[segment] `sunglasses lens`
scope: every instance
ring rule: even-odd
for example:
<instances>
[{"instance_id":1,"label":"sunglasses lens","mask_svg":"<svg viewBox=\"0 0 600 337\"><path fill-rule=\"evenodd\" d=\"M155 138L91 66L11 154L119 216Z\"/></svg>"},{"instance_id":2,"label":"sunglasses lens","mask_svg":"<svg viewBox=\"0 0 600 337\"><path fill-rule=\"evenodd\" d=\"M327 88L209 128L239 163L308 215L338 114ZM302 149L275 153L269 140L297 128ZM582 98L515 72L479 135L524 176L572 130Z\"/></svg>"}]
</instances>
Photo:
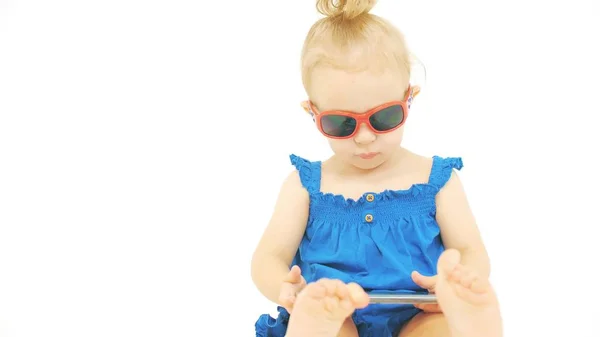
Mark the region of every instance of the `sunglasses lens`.
<instances>
[{"instance_id":1,"label":"sunglasses lens","mask_svg":"<svg viewBox=\"0 0 600 337\"><path fill-rule=\"evenodd\" d=\"M396 127L402 123L405 116L403 108L401 105L394 105L379 111L371 116L369 120L373 128L378 131L384 131L392 129Z\"/></svg>"},{"instance_id":2,"label":"sunglasses lens","mask_svg":"<svg viewBox=\"0 0 600 337\"><path fill-rule=\"evenodd\" d=\"M326 115L321 118L321 126L325 134L336 137L346 137L352 134L356 128L357 123L355 119L350 117L334 115Z\"/></svg>"}]
</instances>

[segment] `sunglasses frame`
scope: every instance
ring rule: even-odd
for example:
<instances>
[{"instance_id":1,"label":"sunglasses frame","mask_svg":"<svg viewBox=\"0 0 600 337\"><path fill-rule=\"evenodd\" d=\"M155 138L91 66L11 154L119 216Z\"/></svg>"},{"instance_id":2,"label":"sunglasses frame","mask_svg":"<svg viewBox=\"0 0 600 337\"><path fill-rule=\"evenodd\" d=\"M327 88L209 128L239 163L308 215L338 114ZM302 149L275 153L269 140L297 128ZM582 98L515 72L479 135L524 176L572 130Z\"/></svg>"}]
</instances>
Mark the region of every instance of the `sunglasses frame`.
<instances>
[{"instance_id":1,"label":"sunglasses frame","mask_svg":"<svg viewBox=\"0 0 600 337\"><path fill-rule=\"evenodd\" d=\"M334 139L346 139L354 137L360 128L360 125L364 123L369 127L371 131L377 134L385 134L396 130L404 125L407 119L413 99L420 93L420 86L409 86L404 98L402 101L393 101L382 104L371 109L363 113L359 113L342 110L331 110L319 112L310 100L303 101L301 104L304 110L309 114L310 114L316 124L319 131L326 137ZM404 112L403 119L401 123L393 128L382 131L376 130L371 124L369 118L376 113L384 109L396 105L401 105ZM347 136L333 136L324 132L321 122L322 117L332 115L348 117L355 119L357 123L353 133Z\"/></svg>"}]
</instances>

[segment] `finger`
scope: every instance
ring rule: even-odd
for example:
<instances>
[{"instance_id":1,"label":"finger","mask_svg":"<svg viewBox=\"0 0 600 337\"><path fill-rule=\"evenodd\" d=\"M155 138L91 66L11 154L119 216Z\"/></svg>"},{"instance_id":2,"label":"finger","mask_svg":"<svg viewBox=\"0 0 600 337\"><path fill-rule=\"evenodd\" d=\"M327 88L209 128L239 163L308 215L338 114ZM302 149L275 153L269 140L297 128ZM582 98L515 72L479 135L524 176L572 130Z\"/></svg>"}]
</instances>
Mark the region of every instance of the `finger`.
<instances>
[{"instance_id":1,"label":"finger","mask_svg":"<svg viewBox=\"0 0 600 337\"><path fill-rule=\"evenodd\" d=\"M300 281L297 283L301 284L299 285L303 287L307 285L307 283L305 279L302 275L301 273L300 276Z\"/></svg>"},{"instance_id":2,"label":"finger","mask_svg":"<svg viewBox=\"0 0 600 337\"><path fill-rule=\"evenodd\" d=\"M437 280L437 275L433 276L425 276L416 271L414 271L411 275L412 278L415 283L421 287L425 289L432 289L435 287Z\"/></svg>"},{"instance_id":3,"label":"finger","mask_svg":"<svg viewBox=\"0 0 600 337\"><path fill-rule=\"evenodd\" d=\"M282 292L279 297L279 299L280 305L287 308L292 306L295 300L295 296L288 292Z\"/></svg>"},{"instance_id":4,"label":"finger","mask_svg":"<svg viewBox=\"0 0 600 337\"><path fill-rule=\"evenodd\" d=\"M477 277L477 273L474 271L467 271L466 273L461 280L461 285L469 289Z\"/></svg>"},{"instance_id":5,"label":"finger","mask_svg":"<svg viewBox=\"0 0 600 337\"><path fill-rule=\"evenodd\" d=\"M335 295L341 300L349 298L349 291L347 285L340 280L335 280L334 285L335 283Z\"/></svg>"},{"instance_id":6,"label":"finger","mask_svg":"<svg viewBox=\"0 0 600 337\"><path fill-rule=\"evenodd\" d=\"M356 283L350 283L347 285L350 296L350 297L355 306L359 308L363 308L365 307L369 304L370 300L368 295L361 286Z\"/></svg>"},{"instance_id":7,"label":"finger","mask_svg":"<svg viewBox=\"0 0 600 337\"><path fill-rule=\"evenodd\" d=\"M326 294L330 297L335 295L336 291L336 287L337 285L336 280L329 279L327 278L323 278L318 281L326 290Z\"/></svg>"},{"instance_id":8,"label":"finger","mask_svg":"<svg viewBox=\"0 0 600 337\"><path fill-rule=\"evenodd\" d=\"M427 312L430 305L431 304L417 303L419 304L415 304L414 306L422 310Z\"/></svg>"},{"instance_id":9,"label":"finger","mask_svg":"<svg viewBox=\"0 0 600 337\"><path fill-rule=\"evenodd\" d=\"M416 307L424 311L425 312L432 313L437 312L441 312L441 308L436 304L428 304L418 303L420 304L415 304L415 308Z\"/></svg>"},{"instance_id":10,"label":"finger","mask_svg":"<svg viewBox=\"0 0 600 337\"><path fill-rule=\"evenodd\" d=\"M293 283L297 283L300 281L301 271L299 267L295 265L290 269L284 280L286 282Z\"/></svg>"},{"instance_id":11,"label":"finger","mask_svg":"<svg viewBox=\"0 0 600 337\"><path fill-rule=\"evenodd\" d=\"M280 292L280 297L284 296L286 297L290 297L288 296L293 295L294 291L293 287L290 283L286 282L285 282L281 285Z\"/></svg>"},{"instance_id":12,"label":"finger","mask_svg":"<svg viewBox=\"0 0 600 337\"><path fill-rule=\"evenodd\" d=\"M326 310L330 312L334 312L339 305L339 298L338 298L334 296L326 296L324 300Z\"/></svg>"},{"instance_id":13,"label":"finger","mask_svg":"<svg viewBox=\"0 0 600 337\"><path fill-rule=\"evenodd\" d=\"M461 280L463 273L463 272L461 269L457 268L449 275L449 278L451 281L458 282Z\"/></svg>"}]
</instances>

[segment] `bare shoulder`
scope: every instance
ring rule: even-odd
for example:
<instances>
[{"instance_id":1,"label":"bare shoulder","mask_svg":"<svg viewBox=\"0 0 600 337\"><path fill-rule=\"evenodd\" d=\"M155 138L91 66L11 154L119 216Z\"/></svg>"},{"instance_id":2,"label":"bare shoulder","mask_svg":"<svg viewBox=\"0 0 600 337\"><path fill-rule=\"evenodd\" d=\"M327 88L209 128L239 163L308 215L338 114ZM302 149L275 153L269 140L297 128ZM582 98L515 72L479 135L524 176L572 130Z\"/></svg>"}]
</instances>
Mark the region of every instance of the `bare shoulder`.
<instances>
[{"instance_id":1,"label":"bare shoulder","mask_svg":"<svg viewBox=\"0 0 600 337\"><path fill-rule=\"evenodd\" d=\"M447 164L445 169L449 169L449 176L441 188L438 194L438 200L459 198L466 199L466 193L459 175L458 170L463 164L457 164L456 158L452 158L451 164Z\"/></svg>"},{"instance_id":2,"label":"bare shoulder","mask_svg":"<svg viewBox=\"0 0 600 337\"><path fill-rule=\"evenodd\" d=\"M440 190L438 196L443 197L441 198L455 197L459 196L466 197L466 194L461 180L459 174L456 169L452 169L450 176L448 180L444 186Z\"/></svg>"},{"instance_id":3,"label":"bare shoulder","mask_svg":"<svg viewBox=\"0 0 600 337\"><path fill-rule=\"evenodd\" d=\"M308 193L302 185L301 179L298 170L291 170L283 181L280 190L280 194L279 199L285 196L295 196L296 198L308 200L309 198Z\"/></svg>"},{"instance_id":4,"label":"bare shoulder","mask_svg":"<svg viewBox=\"0 0 600 337\"><path fill-rule=\"evenodd\" d=\"M306 221L304 215L308 213L309 202L309 193L302 184L298 170L292 170L285 178L281 186L275 206L272 222L279 219L280 216L291 215L300 215L302 221Z\"/></svg>"},{"instance_id":5,"label":"bare shoulder","mask_svg":"<svg viewBox=\"0 0 600 337\"><path fill-rule=\"evenodd\" d=\"M279 193L273 212L254 254L267 254L280 257L290 264L296 252L306 228L306 224L308 219L309 197L308 191L302 185L298 171L294 170L287 175L282 184Z\"/></svg>"},{"instance_id":6,"label":"bare shoulder","mask_svg":"<svg viewBox=\"0 0 600 337\"><path fill-rule=\"evenodd\" d=\"M473 223L473 217L468 203L466 194L456 169L452 169L449 160L448 167L444 167L444 170L450 168L450 177L439 184L443 184L436 196L436 200L437 216L440 223L445 227L452 226L456 223L463 223L461 222ZM403 160L406 173L411 174L418 174L421 181L429 181L431 173L433 174L435 160L433 156L426 156L417 154L408 150L404 149L403 156Z\"/></svg>"},{"instance_id":7,"label":"bare shoulder","mask_svg":"<svg viewBox=\"0 0 600 337\"><path fill-rule=\"evenodd\" d=\"M436 219L439 225L442 237L447 248L454 248L463 252L469 250L477 250L483 254L485 251L480 235L476 220L472 211L464 188L456 168L451 165L445 168L451 170L448 179L440 189L436 196Z\"/></svg>"}]
</instances>

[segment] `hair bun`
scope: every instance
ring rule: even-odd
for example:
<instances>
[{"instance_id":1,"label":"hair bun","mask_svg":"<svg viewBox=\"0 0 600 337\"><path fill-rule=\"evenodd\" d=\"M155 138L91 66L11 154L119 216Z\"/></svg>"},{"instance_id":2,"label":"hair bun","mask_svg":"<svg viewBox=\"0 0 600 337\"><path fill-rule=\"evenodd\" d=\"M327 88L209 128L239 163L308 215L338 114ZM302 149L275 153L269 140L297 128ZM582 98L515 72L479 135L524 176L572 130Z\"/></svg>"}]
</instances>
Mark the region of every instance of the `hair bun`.
<instances>
[{"instance_id":1,"label":"hair bun","mask_svg":"<svg viewBox=\"0 0 600 337\"><path fill-rule=\"evenodd\" d=\"M376 0L317 0L317 10L322 14L329 17L337 17L341 16L346 19L353 19L361 15L368 13L376 5Z\"/></svg>"}]
</instances>

